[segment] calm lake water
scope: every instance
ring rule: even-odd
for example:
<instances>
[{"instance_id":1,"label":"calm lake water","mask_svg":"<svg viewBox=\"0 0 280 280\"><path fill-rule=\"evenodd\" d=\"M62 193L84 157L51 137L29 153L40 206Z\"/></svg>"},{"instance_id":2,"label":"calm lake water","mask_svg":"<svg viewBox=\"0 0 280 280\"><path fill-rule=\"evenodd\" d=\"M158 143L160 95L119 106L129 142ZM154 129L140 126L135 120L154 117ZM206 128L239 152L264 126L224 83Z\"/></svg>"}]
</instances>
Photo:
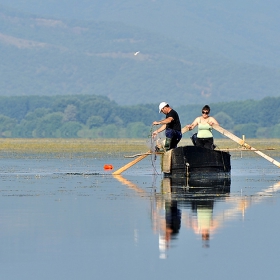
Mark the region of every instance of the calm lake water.
<instances>
[{"instance_id":1,"label":"calm lake water","mask_svg":"<svg viewBox=\"0 0 280 280\"><path fill-rule=\"evenodd\" d=\"M162 178L159 167L160 159L155 161L148 157L124 172L122 176L112 177L112 171L103 170L104 164L111 164L117 169L133 159L121 158L58 158L2 156L0 160L0 175L1 179L0 196L0 235L1 239L0 256L1 279L61 279L216 279L279 279L280 229L280 169L262 158L232 157L232 171L231 180L216 182L172 182Z\"/></svg>"}]
</instances>

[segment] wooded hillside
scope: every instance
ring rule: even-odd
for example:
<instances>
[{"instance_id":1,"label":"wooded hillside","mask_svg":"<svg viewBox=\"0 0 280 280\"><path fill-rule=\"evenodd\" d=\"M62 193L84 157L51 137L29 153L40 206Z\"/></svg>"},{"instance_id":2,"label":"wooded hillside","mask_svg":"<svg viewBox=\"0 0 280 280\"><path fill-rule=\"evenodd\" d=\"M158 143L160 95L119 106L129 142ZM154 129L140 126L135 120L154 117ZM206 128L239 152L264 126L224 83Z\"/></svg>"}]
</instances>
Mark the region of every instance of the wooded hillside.
<instances>
[{"instance_id":1,"label":"wooded hillside","mask_svg":"<svg viewBox=\"0 0 280 280\"><path fill-rule=\"evenodd\" d=\"M131 106L120 105L106 97L89 95L77 95L75 96L32 96L0 97L0 129L1 137L53 138L149 138L154 127L150 126L154 120L165 119L164 115L158 113L158 104L143 104ZM222 126L239 136L245 134L247 138L276 138L280 137L280 118L278 113L280 106L280 97L276 98L269 97L256 102L252 100L224 103L214 103L209 104L211 108L211 115L215 117ZM182 126L191 123L195 118L201 114L201 109L205 104L196 105L174 106L170 101L170 106L177 110L180 116ZM217 132L214 137L221 137Z\"/></svg>"}]
</instances>

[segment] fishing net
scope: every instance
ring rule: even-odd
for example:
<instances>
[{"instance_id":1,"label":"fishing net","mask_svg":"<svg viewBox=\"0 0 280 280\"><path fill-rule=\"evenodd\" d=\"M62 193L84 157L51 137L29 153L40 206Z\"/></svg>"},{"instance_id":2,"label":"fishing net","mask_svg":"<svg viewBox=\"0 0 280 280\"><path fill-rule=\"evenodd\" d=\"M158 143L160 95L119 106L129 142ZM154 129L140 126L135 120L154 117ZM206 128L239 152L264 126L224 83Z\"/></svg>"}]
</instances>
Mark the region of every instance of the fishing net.
<instances>
[{"instance_id":1,"label":"fishing net","mask_svg":"<svg viewBox=\"0 0 280 280\"><path fill-rule=\"evenodd\" d=\"M152 126L149 139L147 139L146 144L149 149L151 152L151 160L153 168L153 174L158 174L156 167L156 163L157 157L156 152L163 150L165 142L165 133L164 131L159 133L154 137L152 135L153 131L153 127Z\"/></svg>"},{"instance_id":2,"label":"fishing net","mask_svg":"<svg viewBox=\"0 0 280 280\"><path fill-rule=\"evenodd\" d=\"M150 139L148 139L146 143L152 153L157 152L155 151L163 150L165 143L165 133L163 132L161 132L154 137L151 136Z\"/></svg>"}]
</instances>

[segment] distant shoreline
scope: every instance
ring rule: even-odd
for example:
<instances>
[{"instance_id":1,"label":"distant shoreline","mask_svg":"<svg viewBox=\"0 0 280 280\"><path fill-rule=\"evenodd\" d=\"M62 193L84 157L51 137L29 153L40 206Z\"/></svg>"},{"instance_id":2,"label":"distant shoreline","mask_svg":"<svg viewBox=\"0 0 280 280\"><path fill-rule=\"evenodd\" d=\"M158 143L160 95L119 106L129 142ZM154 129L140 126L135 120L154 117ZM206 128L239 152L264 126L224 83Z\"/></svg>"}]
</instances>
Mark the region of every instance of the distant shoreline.
<instances>
[{"instance_id":1,"label":"distant shoreline","mask_svg":"<svg viewBox=\"0 0 280 280\"><path fill-rule=\"evenodd\" d=\"M38 139L30 138L2 138L0 141L0 157L6 157L10 155L31 154L50 154L58 156L66 155L81 156L85 157L89 156L108 157L118 155L120 156L125 155L130 155L136 153L145 153L149 147L149 139L58 139L42 138ZM280 156L280 143L279 139L246 139L246 142L255 148L262 150L267 154L271 156ZM241 152L240 146L229 139L214 139L218 149L228 149L231 154L237 153ZM188 145L192 145L191 141L188 137L184 137L178 146ZM256 153L244 151L247 157ZM237 151L233 151L232 149L237 149Z\"/></svg>"}]
</instances>

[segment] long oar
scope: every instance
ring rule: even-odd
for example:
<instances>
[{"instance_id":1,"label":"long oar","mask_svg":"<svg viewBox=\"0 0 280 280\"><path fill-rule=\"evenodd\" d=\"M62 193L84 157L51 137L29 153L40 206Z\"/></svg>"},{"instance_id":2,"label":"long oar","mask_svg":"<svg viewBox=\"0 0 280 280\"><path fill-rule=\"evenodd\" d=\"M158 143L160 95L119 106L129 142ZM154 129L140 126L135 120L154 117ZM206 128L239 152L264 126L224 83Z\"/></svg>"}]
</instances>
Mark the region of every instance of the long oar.
<instances>
[{"instance_id":1,"label":"long oar","mask_svg":"<svg viewBox=\"0 0 280 280\"><path fill-rule=\"evenodd\" d=\"M145 158L153 152L150 151L146 152L146 153L142 155L130 162L119 169L112 173L114 175L119 175L123 172L126 171L126 170L140 161ZM189 131L188 127L186 126L181 130L182 134L188 131Z\"/></svg>"},{"instance_id":2,"label":"long oar","mask_svg":"<svg viewBox=\"0 0 280 280\"><path fill-rule=\"evenodd\" d=\"M249 145L250 144L245 143L245 141L238 137L233 134L220 126L215 124L213 124L213 128L222 134L226 136L232 140L236 142L247 149L253 151L264 158L278 167L280 167L280 163L274 159L270 157L258 150Z\"/></svg>"},{"instance_id":3,"label":"long oar","mask_svg":"<svg viewBox=\"0 0 280 280\"><path fill-rule=\"evenodd\" d=\"M123 172L127 170L129 168L137 163L148 156L150 154L147 154L151 152L149 150L148 152L142 155L125 165L111 174L115 175L119 175Z\"/></svg>"}]
</instances>

